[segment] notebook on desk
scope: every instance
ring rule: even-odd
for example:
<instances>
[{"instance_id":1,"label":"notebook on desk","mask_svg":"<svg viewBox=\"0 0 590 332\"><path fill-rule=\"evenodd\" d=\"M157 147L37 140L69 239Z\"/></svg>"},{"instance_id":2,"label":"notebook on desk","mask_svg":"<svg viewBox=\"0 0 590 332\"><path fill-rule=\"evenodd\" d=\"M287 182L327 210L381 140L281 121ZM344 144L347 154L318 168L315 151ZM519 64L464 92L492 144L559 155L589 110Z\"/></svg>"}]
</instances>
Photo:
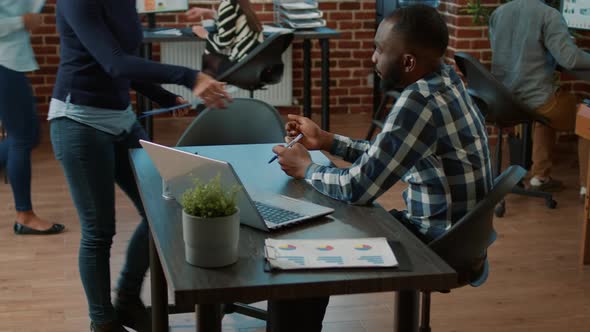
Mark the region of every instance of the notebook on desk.
<instances>
[{"instance_id":1,"label":"notebook on desk","mask_svg":"<svg viewBox=\"0 0 590 332\"><path fill-rule=\"evenodd\" d=\"M332 213L334 209L305 201L277 194L246 189L230 164L226 162L209 158L146 141L140 139L140 143L152 160L162 177L166 181L172 196L178 200L185 191L192 186L194 177L206 182L220 174L222 187L229 188L237 184L240 188L238 195L238 206L240 210L240 217L241 223L264 231L269 231L304 222Z\"/></svg>"}]
</instances>

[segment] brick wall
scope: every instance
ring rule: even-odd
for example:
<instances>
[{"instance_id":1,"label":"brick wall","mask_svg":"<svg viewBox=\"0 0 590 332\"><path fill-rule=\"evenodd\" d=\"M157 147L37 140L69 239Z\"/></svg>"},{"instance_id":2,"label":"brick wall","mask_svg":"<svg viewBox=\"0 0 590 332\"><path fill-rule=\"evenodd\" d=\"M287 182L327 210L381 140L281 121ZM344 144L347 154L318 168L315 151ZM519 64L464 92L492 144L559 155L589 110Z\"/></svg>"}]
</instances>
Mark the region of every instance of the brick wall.
<instances>
[{"instance_id":1,"label":"brick wall","mask_svg":"<svg viewBox=\"0 0 590 332\"><path fill-rule=\"evenodd\" d=\"M320 8L328 22L329 27L340 30L342 34L341 38L330 42L331 70L331 96L330 103L332 112L358 112L370 110L372 102L372 89L366 77L372 72L371 58L375 25L375 2L371 0L320 1ZM55 8L56 0L47 0L43 13L43 26L32 35L32 43L41 69L30 75L37 100L40 114L46 114L47 112L59 60L59 41L55 26ZM303 93L303 64L302 41L295 41L293 47L294 107L283 108L283 111L300 112ZM312 44L312 79L313 83L312 94L313 112L319 112L320 104L320 46L315 40ZM182 14L159 14L156 19L159 25L183 27L191 25ZM253 0L256 11L263 22L273 22L273 6L271 0ZM219 3L219 0L191 0L191 6L211 7ZM154 50L157 57L160 48L155 44Z\"/></svg>"},{"instance_id":2,"label":"brick wall","mask_svg":"<svg viewBox=\"0 0 590 332\"><path fill-rule=\"evenodd\" d=\"M320 0L320 8L324 13L330 27L341 31L341 38L330 42L331 52L331 96L330 103L332 112L344 113L370 111L372 103L372 88L368 79L373 67L370 59L373 48L373 37L375 29L375 0ZM47 0L43 15L44 25L32 35L32 43L41 69L30 75L38 103L39 112L44 115L47 111L59 59L59 41L55 27L55 0ZM491 62L491 55L487 27L473 24L471 16L463 12L467 5L467 0L441 0L439 9L448 23L450 35L450 42L446 60L451 64L453 54L458 51L468 52L487 63ZM303 66L302 43L295 40L293 49L294 107L281 108L284 111L301 112L303 81ZM313 81L312 95L313 111L319 113L320 97L320 50L318 41L314 41L312 45ZM161 14L156 18L160 25L183 27L191 25L182 14ZM272 0L252 0L259 16L263 22L272 22ZM582 94L590 94L590 85L577 81L573 81L571 77L562 77L562 84L566 89ZM219 0L191 0L191 6L213 7ZM482 3L493 7L499 4L500 0L481 0ZM590 47L590 42L580 39L583 46ZM159 46L155 45L154 52L158 56Z\"/></svg>"},{"instance_id":3,"label":"brick wall","mask_svg":"<svg viewBox=\"0 0 590 332\"><path fill-rule=\"evenodd\" d=\"M470 54L479 59L483 64L490 65L492 54L488 34L488 30L487 26L478 25L473 23L472 16L464 12L467 6L467 0L442 0L439 9L444 16L448 24L450 37L449 46L446 59L448 63L454 63L453 56L455 52L465 52ZM567 75L560 75L560 84L565 90L574 92L579 95L586 96L590 95L590 84L585 82L575 80ZM577 32L577 36L576 41L579 46L585 48L590 48L590 33L586 32ZM481 0L481 4L494 8L500 5L502 1L496 0Z\"/></svg>"}]
</instances>

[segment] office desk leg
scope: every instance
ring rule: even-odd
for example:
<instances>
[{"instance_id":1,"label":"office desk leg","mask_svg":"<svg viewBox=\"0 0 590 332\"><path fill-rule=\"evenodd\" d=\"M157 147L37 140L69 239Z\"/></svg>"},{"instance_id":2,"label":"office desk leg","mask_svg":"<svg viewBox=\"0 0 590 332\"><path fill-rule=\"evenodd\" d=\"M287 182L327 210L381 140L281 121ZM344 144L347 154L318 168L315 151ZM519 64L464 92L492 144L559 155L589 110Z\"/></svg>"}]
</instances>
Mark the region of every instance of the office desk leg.
<instances>
[{"instance_id":1,"label":"office desk leg","mask_svg":"<svg viewBox=\"0 0 590 332\"><path fill-rule=\"evenodd\" d=\"M419 292L412 290L403 290L395 293L394 325L394 332L418 332L419 310Z\"/></svg>"},{"instance_id":2,"label":"office desk leg","mask_svg":"<svg viewBox=\"0 0 590 332\"><path fill-rule=\"evenodd\" d=\"M159 257L154 242L150 232L150 269L152 312L152 328L154 332L169 332L168 313L167 285Z\"/></svg>"},{"instance_id":3,"label":"office desk leg","mask_svg":"<svg viewBox=\"0 0 590 332\"><path fill-rule=\"evenodd\" d=\"M142 125L143 125L150 140L153 139L153 119L151 116L140 120ZM141 56L147 60L152 60L152 43L145 43L141 51ZM142 95L141 98L142 99L141 108L139 104L138 107L139 111L142 112L148 111L152 109L152 103L147 97ZM154 26L155 28L155 21Z\"/></svg>"},{"instance_id":4,"label":"office desk leg","mask_svg":"<svg viewBox=\"0 0 590 332\"><path fill-rule=\"evenodd\" d=\"M321 113L322 121L321 125L323 130L329 131L330 123L330 118L329 120L330 112L329 108L330 98L330 74L329 39L320 39L321 53L322 58L321 73Z\"/></svg>"},{"instance_id":5,"label":"office desk leg","mask_svg":"<svg viewBox=\"0 0 590 332\"><path fill-rule=\"evenodd\" d=\"M218 304L198 304L195 309L196 313L197 327L196 332L221 332L222 326L221 322L223 317L222 312L222 305Z\"/></svg>"},{"instance_id":6,"label":"office desk leg","mask_svg":"<svg viewBox=\"0 0 590 332\"><path fill-rule=\"evenodd\" d=\"M311 106L311 41L308 39L303 39L303 53L304 57L303 72L303 90L303 113L305 117L311 118L312 111Z\"/></svg>"},{"instance_id":7,"label":"office desk leg","mask_svg":"<svg viewBox=\"0 0 590 332\"><path fill-rule=\"evenodd\" d=\"M590 264L590 193L587 191L585 198L585 204L583 226L582 234L581 257L581 261L584 266ZM586 188L589 189L590 187L590 167L587 171L587 181ZM588 161L590 163L590 155Z\"/></svg>"}]
</instances>

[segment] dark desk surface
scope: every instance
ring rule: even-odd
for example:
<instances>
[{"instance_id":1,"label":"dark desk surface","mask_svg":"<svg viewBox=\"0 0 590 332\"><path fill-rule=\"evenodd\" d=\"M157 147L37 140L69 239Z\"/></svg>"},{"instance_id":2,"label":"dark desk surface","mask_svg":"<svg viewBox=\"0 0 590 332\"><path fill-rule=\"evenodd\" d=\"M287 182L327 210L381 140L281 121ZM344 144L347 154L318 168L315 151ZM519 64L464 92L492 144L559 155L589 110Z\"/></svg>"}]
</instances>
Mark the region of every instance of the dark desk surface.
<instances>
[{"instance_id":1,"label":"dark desk surface","mask_svg":"<svg viewBox=\"0 0 590 332\"><path fill-rule=\"evenodd\" d=\"M154 33L153 30L144 30L143 36L144 36L143 42L146 43L171 42L196 41L205 41L193 34L189 34L187 28L177 28L183 31L182 36L172 35L165 35ZM340 32L336 30L325 27L311 29L299 30L294 30L294 39L316 39L339 38ZM174 29L172 28L161 27L163 28L155 28L158 30L163 30Z\"/></svg>"},{"instance_id":2,"label":"dark desk surface","mask_svg":"<svg viewBox=\"0 0 590 332\"><path fill-rule=\"evenodd\" d=\"M131 150L130 155L153 237L169 287L174 291L176 302L208 303L247 302L269 299L302 297L388 291L404 289L446 289L456 284L456 274L452 269L379 206L367 207L353 206L333 200L318 193L303 181L291 179L283 173L277 163L267 164L273 144L183 148L189 151L197 151L202 155L229 161L234 167L245 186L271 191L333 207L336 211L331 216L303 225L296 226L280 232L266 233L245 226L241 228L239 249L240 255L238 262L228 267L213 269L203 269L192 266L185 262L181 220L181 208L177 202L163 200L161 196L161 178L146 153L140 149ZM412 271L397 271L393 269L363 269L340 271L311 271L270 273L264 272L263 244L265 238L331 238L374 237L381 236L400 241L407 252L412 264ZM326 163L327 159L317 151L313 159Z\"/></svg>"}]
</instances>

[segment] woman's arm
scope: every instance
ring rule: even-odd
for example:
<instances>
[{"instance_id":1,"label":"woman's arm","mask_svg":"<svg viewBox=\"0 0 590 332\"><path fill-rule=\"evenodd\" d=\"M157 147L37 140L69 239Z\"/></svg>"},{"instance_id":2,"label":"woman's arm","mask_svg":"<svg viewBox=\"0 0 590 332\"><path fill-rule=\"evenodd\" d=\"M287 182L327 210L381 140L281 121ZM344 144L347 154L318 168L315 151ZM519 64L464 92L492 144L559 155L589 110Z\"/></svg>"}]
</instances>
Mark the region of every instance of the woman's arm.
<instances>
[{"instance_id":1,"label":"woman's arm","mask_svg":"<svg viewBox=\"0 0 590 332\"><path fill-rule=\"evenodd\" d=\"M134 81L157 83L170 83L182 85L190 89L194 88L198 71L179 66L167 65L141 58L124 52L110 31L101 13L103 9L100 0L60 0L58 5L64 17L80 41L97 62L102 66L103 70L111 76L124 78Z\"/></svg>"},{"instance_id":2,"label":"woman's arm","mask_svg":"<svg viewBox=\"0 0 590 332\"><path fill-rule=\"evenodd\" d=\"M141 82L135 81L131 81L131 88L139 93L144 96L155 102L162 107L168 107L175 106L178 96L161 87L162 86L152 83Z\"/></svg>"}]
</instances>

